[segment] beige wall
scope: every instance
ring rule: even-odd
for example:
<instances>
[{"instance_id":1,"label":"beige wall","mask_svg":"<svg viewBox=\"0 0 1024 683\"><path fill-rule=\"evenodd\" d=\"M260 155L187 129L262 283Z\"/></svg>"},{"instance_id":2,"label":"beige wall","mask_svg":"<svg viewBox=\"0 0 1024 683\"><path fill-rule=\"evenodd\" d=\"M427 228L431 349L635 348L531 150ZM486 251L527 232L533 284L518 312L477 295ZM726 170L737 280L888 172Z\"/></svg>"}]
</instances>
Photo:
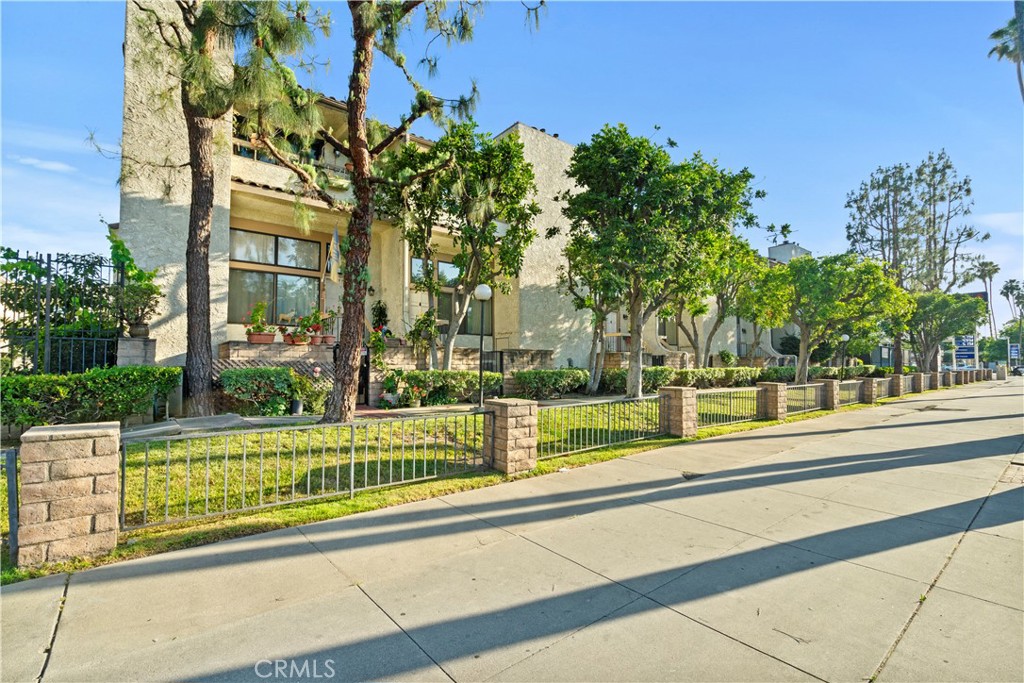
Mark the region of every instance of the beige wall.
<instances>
[{"instance_id":1,"label":"beige wall","mask_svg":"<svg viewBox=\"0 0 1024 683\"><path fill-rule=\"evenodd\" d=\"M186 346L186 291L184 266L191 184L188 168L172 168L188 161L187 134L174 79L165 74L175 66L158 60L165 53L144 38L137 23L140 10L130 1L126 7L125 68L122 147L123 153L119 236L123 238L138 264L145 269L158 268L157 282L166 295L151 323L152 335L159 339L157 360L161 363L183 365ZM225 321L227 313L227 276L230 161L230 116L226 116L216 126L215 187L215 207L210 249L211 297L211 319ZM159 0L146 4L169 18L179 13L174 2ZM214 347L226 338L226 330L222 326L213 330ZM224 64L230 64L230 50L222 52Z\"/></svg>"},{"instance_id":2,"label":"beige wall","mask_svg":"<svg viewBox=\"0 0 1024 683\"><path fill-rule=\"evenodd\" d=\"M559 292L557 286L558 269L564 262L562 251L567 240L565 233L550 239L544 236L549 227L556 226L566 229L568 225L561 213L562 204L553 197L575 186L565 174L573 152L573 146L529 126L517 122L507 131L517 133L524 145L524 157L533 165L537 188L536 200L542 211L535 224L539 235L526 252L522 271L518 279L519 299L518 339L510 338L511 346L527 349L553 349L555 366L566 366L571 358L574 365L586 367L590 344L590 316L588 312L575 310L570 299Z\"/></svg>"}]
</instances>

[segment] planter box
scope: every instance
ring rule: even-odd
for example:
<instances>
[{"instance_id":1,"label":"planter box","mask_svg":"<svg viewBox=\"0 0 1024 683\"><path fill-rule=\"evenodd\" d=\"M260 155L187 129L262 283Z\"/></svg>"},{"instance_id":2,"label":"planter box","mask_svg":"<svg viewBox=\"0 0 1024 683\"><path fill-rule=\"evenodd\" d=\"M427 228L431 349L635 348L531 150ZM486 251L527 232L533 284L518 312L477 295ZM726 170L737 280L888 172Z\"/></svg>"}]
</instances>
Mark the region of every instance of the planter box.
<instances>
[{"instance_id":1,"label":"planter box","mask_svg":"<svg viewBox=\"0 0 1024 683\"><path fill-rule=\"evenodd\" d=\"M247 341L252 344L270 344L274 342L276 335L273 331L269 333L251 333L247 335Z\"/></svg>"}]
</instances>

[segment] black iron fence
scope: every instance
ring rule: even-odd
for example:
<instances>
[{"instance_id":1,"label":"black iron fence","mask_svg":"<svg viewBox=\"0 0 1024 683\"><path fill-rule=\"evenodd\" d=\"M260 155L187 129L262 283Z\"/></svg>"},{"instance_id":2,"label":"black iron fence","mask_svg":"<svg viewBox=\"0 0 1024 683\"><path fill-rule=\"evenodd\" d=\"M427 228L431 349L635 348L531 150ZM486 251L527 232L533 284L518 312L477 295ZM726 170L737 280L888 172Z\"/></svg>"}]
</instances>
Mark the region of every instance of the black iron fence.
<instances>
[{"instance_id":1,"label":"black iron fence","mask_svg":"<svg viewBox=\"0 0 1024 683\"><path fill-rule=\"evenodd\" d=\"M48 254L27 254L5 249L0 254L0 352L4 371L24 373L78 373L92 368L116 365L117 338L121 335L120 294L124 284L124 272L122 267L99 255Z\"/></svg>"}]
</instances>

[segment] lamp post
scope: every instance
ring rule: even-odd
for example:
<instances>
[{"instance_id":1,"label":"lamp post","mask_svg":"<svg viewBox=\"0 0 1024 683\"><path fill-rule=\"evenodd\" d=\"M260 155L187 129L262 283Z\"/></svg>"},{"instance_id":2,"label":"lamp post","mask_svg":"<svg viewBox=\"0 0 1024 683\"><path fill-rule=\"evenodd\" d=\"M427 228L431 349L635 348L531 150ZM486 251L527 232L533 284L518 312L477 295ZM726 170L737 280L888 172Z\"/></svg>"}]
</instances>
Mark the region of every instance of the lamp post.
<instances>
[{"instance_id":1,"label":"lamp post","mask_svg":"<svg viewBox=\"0 0 1024 683\"><path fill-rule=\"evenodd\" d=\"M845 372L846 354L846 350L847 344L850 339L850 335L844 333L840 338L842 343L841 358L841 363L839 377L840 380L844 379Z\"/></svg>"},{"instance_id":2,"label":"lamp post","mask_svg":"<svg viewBox=\"0 0 1024 683\"><path fill-rule=\"evenodd\" d=\"M479 407L483 408L484 398L483 367L484 318L484 309L483 304L491 299L493 293L491 287L486 284L478 284L474 291L474 297L479 304L479 312L478 312L480 332L479 343Z\"/></svg>"}]
</instances>

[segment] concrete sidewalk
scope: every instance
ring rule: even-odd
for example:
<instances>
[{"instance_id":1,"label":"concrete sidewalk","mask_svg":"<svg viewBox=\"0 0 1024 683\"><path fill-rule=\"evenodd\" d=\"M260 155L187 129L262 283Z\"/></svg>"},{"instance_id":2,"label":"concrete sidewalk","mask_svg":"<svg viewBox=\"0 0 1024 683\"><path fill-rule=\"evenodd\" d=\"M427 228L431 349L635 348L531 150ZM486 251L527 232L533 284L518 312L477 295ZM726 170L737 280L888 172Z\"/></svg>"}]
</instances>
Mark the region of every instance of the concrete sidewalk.
<instances>
[{"instance_id":1,"label":"concrete sidewalk","mask_svg":"<svg viewBox=\"0 0 1024 683\"><path fill-rule=\"evenodd\" d=\"M2 681L46 681L213 680L746 680L994 681L1024 681L1024 498L1021 467L1010 463L1022 449L1022 381L1017 378L925 394L897 403L643 453L607 463L331 521L21 584L2 591Z\"/></svg>"}]
</instances>

